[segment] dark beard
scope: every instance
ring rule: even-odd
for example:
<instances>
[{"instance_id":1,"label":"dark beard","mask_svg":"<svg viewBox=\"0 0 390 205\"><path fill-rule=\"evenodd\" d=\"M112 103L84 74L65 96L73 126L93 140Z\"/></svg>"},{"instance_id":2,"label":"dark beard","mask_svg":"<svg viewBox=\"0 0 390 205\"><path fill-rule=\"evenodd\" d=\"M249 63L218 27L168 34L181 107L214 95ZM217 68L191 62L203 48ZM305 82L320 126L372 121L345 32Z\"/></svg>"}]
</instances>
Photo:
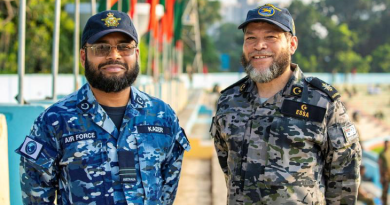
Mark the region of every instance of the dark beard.
<instances>
[{"instance_id":1,"label":"dark beard","mask_svg":"<svg viewBox=\"0 0 390 205\"><path fill-rule=\"evenodd\" d=\"M268 69L270 71L264 71L261 73L258 71L251 65L249 59L248 61L243 53L241 57L241 62L244 67L246 72L252 80L258 83L267 83L277 78L283 74L286 70L291 61L290 59L291 57L287 51L287 49L284 49L278 58L276 58L272 64Z\"/></svg>"},{"instance_id":2,"label":"dark beard","mask_svg":"<svg viewBox=\"0 0 390 205\"><path fill-rule=\"evenodd\" d=\"M139 73L139 65L137 60L133 67L130 70L128 65L124 63L117 61L112 60L98 65L98 68L91 66L90 61L89 63L86 52L85 71L85 76L89 83L92 87L108 93L121 91L130 86L134 83ZM104 65L116 64L124 66L126 70L122 76L105 76L100 70Z\"/></svg>"}]
</instances>

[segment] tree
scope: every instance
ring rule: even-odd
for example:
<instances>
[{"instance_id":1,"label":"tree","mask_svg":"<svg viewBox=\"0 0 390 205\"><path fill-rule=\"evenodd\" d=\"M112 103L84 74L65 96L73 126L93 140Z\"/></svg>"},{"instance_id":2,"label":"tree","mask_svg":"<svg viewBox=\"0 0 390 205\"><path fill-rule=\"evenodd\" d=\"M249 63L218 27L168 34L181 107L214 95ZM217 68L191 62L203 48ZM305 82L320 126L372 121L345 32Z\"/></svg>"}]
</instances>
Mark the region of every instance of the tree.
<instances>
[{"instance_id":1,"label":"tree","mask_svg":"<svg viewBox=\"0 0 390 205\"><path fill-rule=\"evenodd\" d=\"M390 72L390 43L388 43L378 47L377 49L373 51L372 56L372 60L371 65L373 73L374 72Z\"/></svg>"},{"instance_id":2,"label":"tree","mask_svg":"<svg viewBox=\"0 0 390 205\"><path fill-rule=\"evenodd\" d=\"M296 30L299 41L298 49L293 57L293 61L299 63L304 71L317 72L331 72L335 70L347 73L351 71L352 68L356 68L360 72L368 72L370 63L372 58L368 55L364 56L357 51L357 46L360 39L359 30L351 30L346 21L359 20L357 19L349 19L352 17L341 14L338 18L330 18L329 15L334 15L338 14L332 6L325 7L323 4L334 1L329 0L324 2L314 3L306 5L299 1L295 1L290 5L289 9L295 20ZM344 12L353 12L348 9Z\"/></svg>"},{"instance_id":3,"label":"tree","mask_svg":"<svg viewBox=\"0 0 390 205\"><path fill-rule=\"evenodd\" d=\"M219 67L219 63L218 59L219 59L218 53L215 47L214 43L211 38L207 33L208 28L214 23L220 20L220 16L219 12L220 6L220 1L197 0L198 5L199 23L200 30L201 36L202 50L203 64L208 67L210 71L216 71ZM184 44L184 65L191 65L193 61L195 54L193 50L191 49L189 45Z\"/></svg>"},{"instance_id":4,"label":"tree","mask_svg":"<svg viewBox=\"0 0 390 205\"><path fill-rule=\"evenodd\" d=\"M243 40L243 34L242 30L237 29L238 25L231 23L226 23L221 25L218 29L218 31L215 37L215 41L216 47L220 54L225 53L223 54L228 54L230 57L230 71L239 71L239 68L242 67L241 63L241 59Z\"/></svg>"},{"instance_id":5,"label":"tree","mask_svg":"<svg viewBox=\"0 0 390 205\"><path fill-rule=\"evenodd\" d=\"M38 0L27 0L26 17L26 73L45 73L50 72L52 63L52 40L54 28L54 12L55 0L48 0L44 2ZM8 22L4 22L8 15L6 11L10 9L2 6L4 1L0 3L0 11L1 15L0 20L0 25L4 23L4 29L0 29L0 35L6 39L5 43L0 49L0 72L13 73L17 73L18 37L17 26L19 21L18 17L19 7L18 2L11 2L12 12L16 15ZM62 10L60 18L60 39L59 72L72 72L73 60L73 38L74 22L63 9L64 5L71 0L63 0L61 3Z\"/></svg>"}]
</instances>

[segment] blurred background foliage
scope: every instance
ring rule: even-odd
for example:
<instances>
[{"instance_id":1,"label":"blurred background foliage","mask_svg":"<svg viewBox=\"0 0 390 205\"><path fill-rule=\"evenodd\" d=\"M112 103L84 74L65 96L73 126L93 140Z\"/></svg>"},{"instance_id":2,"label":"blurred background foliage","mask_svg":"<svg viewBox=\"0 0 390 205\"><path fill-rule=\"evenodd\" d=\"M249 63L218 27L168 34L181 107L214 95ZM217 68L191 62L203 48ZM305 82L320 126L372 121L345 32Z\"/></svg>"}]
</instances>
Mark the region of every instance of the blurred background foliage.
<instances>
[{"instance_id":1,"label":"blurred background foliage","mask_svg":"<svg viewBox=\"0 0 390 205\"><path fill-rule=\"evenodd\" d=\"M390 0L321 0L306 4L297 0L292 2L288 9L295 19L296 31L299 41L298 51L293 55L293 62L298 63L305 72L350 72L354 69L358 72L390 72L390 28L388 24L390 20ZM231 23L221 23L221 17L218 12L221 8L220 1L198 0L199 16L201 35L203 62L208 68L209 72L219 72L221 67L220 54L224 53L230 55L230 72L239 71L241 66L240 59L242 52L243 35L242 31L237 29L238 25ZM27 0L26 31L26 73L49 73L51 68L52 42L55 0ZM0 73L17 73L18 33L18 15L19 1L8 1L0 0ZM61 12L59 73L71 73L73 62L73 36L74 24L72 18L65 11ZM184 66L192 63L195 54L188 45L184 45ZM147 55L142 55L141 60L141 67L145 70ZM140 46L143 53L147 52L148 45L142 42ZM70 0L61 0L63 10L66 3L74 3ZM90 2L87 0L83 0L80 2Z\"/></svg>"}]
</instances>

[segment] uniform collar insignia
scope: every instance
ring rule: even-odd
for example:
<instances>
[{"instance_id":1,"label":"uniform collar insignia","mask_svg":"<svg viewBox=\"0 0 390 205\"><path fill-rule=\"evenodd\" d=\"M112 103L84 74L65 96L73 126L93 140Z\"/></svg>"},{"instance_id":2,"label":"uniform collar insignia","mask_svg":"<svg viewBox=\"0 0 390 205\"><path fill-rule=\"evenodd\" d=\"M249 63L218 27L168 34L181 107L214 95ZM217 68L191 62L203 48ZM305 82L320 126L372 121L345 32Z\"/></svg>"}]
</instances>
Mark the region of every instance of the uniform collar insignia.
<instances>
[{"instance_id":1,"label":"uniform collar insignia","mask_svg":"<svg viewBox=\"0 0 390 205\"><path fill-rule=\"evenodd\" d=\"M135 100L135 102L143 107L145 106L145 100L138 95L136 95Z\"/></svg>"},{"instance_id":2,"label":"uniform collar insignia","mask_svg":"<svg viewBox=\"0 0 390 205\"><path fill-rule=\"evenodd\" d=\"M87 112L89 110L94 106L86 100L84 100L80 102L80 103L76 106L84 112Z\"/></svg>"},{"instance_id":3,"label":"uniform collar insignia","mask_svg":"<svg viewBox=\"0 0 390 205\"><path fill-rule=\"evenodd\" d=\"M100 19L103 21L104 21L106 26L108 27L113 26L117 27L119 24L119 20L120 22L121 18L118 18L114 17L114 14L110 12L111 13L108 13L106 18L104 19Z\"/></svg>"},{"instance_id":4,"label":"uniform collar insignia","mask_svg":"<svg viewBox=\"0 0 390 205\"><path fill-rule=\"evenodd\" d=\"M291 89L291 94L295 96L301 96L302 94L302 87L297 85L293 85Z\"/></svg>"},{"instance_id":5,"label":"uniform collar insignia","mask_svg":"<svg viewBox=\"0 0 390 205\"><path fill-rule=\"evenodd\" d=\"M243 92L244 91L246 87L246 83L245 83L241 85L240 88L240 92Z\"/></svg>"}]
</instances>

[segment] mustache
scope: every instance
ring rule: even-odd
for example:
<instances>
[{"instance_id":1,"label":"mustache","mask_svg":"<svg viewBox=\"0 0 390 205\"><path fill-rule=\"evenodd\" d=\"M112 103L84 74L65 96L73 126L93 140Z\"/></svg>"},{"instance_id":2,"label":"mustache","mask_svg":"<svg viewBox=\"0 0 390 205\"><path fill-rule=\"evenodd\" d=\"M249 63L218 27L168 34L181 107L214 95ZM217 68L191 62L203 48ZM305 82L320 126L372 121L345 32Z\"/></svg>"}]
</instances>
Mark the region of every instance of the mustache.
<instances>
[{"instance_id":1,"label":"mustache","mask_svg":"<svg viewBox=\"0 0 390 205\"><path fill-rule=\"evenodd\" d=\"M273 56L274 54L274 53L266 51L252 51L254 52L250 52L248 55L249 58L251 58L256 55L269 55Z\"/></svg>"},{"instance_id":2,"label":"mustache","mask_svg":"<svg viewBox=\"0 0 390 205\"><path fill-rule=\"evenodd\" d=\"M105 66L108 65L120 65L126 68L127 69L128 69L128 65L119 61L110 60L110 61L105 62L98 65L98 69L100 69Z\"/></svg>"}]
</instances>

